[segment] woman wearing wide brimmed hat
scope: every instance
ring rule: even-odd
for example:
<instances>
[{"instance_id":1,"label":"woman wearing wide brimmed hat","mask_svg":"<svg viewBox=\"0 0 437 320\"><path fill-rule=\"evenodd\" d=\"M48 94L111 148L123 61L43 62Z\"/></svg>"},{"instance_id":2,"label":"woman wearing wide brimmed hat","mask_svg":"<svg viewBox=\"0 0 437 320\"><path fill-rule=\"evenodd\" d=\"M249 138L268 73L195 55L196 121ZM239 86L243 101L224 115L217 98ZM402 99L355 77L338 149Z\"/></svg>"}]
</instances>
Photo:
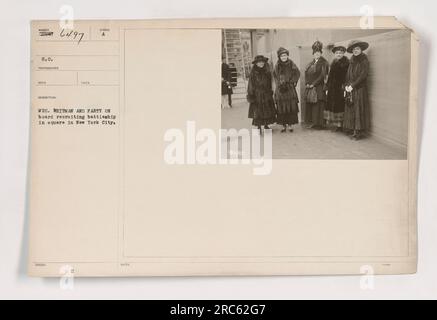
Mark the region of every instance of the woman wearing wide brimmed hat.
<instances>
[{"instance_id":1,"label":"woman wearing wide brimmed hat","mask_svg":"<svg viewBox=\"0 0 437 320\"><path fill-rule=\"evenodd\" d=\"M305 80L306 88L305 92L306 106L306 121L312 124L311 128L316 129L323 129L325 126L324 113L326 101L325 84L329 70L329 62L322 56L323 50L323 45L320 41L316 41L312 46L314 59L309 63L305 70Z\"/></svg>"},{"instance_id":2,"label":"woman wearing wide brimmed hat","mask_svg":"<svg viewBox=\"0 0 437 320\"><path fill-rule=\"evenodd\" d=\"M269 129L269 125L275 123L276 119L275 118L276 113L273 100L272 81L271 73L267 65L268 58L258 54L253 61L253 66L249 76L247 99L250 104L249 107L249 118L253 119L252 124L258 128L262 133L262 127Z\"/></svg>"},{"instance_id":3,"label":"woman wearing wide brimmed hat","mask_svg":"<svg viewBox=\"0 0 437 320\"><path fill-rule=\"evenodd\" d=\"M351 138L358 140L364 137L370 127L370 108L367 85L367 80L369 72L369 61L367 55L363 51L369 48L369 44L363 41L355 40L350 42L347 49L348 52L353 54L350 63L346 76L345 91L347 96L344 117L344 128L351 134Z\"/></svg>"},{"instance_id":4,"label":"woman wearing wide brimmed hat","mask_svg":"<svg viewBox=\"0 0 437 320\"><path fill-rule=\"evenodd\" d=\"M349 65L349 59L344 55L347 49L343 46L333 46L332 52L334 53L334 59L331 64L327 84L328 91L326 108L324 113L325 119L329 125L333 126L337 132L342 130L345 106L344 87L345 87L346 77Z\"/></svg>"},{"instance_id":5,"label":"woman wearing wide brimmed hat","mask_svg":"<svg viewBox=\"0 0 437 320\"><path fill-rule=\"evenodd\" d=\"M275 82L275 89L274 98L276 103L277 117L277 123L283 126L282 132L286 132L288 126L291 133L293 130L291 126L298 123L298 117L299 109L298 104L299 102L297 93L295 88L300 77L300 72L297 66L289 57L289 52L287 49L280 47L277 52L278 60L274 68L273 75Z\"/></svg>"}]
</instances>

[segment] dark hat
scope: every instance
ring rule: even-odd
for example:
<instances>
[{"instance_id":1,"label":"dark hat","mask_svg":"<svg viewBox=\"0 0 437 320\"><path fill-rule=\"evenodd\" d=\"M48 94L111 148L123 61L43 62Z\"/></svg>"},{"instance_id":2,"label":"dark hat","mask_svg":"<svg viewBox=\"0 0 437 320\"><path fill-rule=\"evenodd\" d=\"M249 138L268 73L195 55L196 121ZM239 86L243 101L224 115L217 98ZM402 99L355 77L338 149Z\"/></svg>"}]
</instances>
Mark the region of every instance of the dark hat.
<instances>
[{"instance_id":1,"label":"dark hat","mask_svg":"<svg viewBox=\"0 0 437 320\"><path fill-rule=\"evenodd\" d=\"M332 52L334 53L338 51L341 51L346 52L347 50L344 46L338 45L339 46L335 46L332 48Z\"/></svg>"},{"instance_id":2,"label":"dark hat","mask_svg":"<svg viewBox=\"0 0 437 320\"><path fill-rule=\"evenodd\" d=\"M281 47L277 50L277 54L278 58L283 54L285 53L285 54L289 55L289 50L286 49L282 47Z\"/></svg>"},{"instance_id":3,"label":"dark hat","mask_svg":"<svg viewBox=\"0 0 437 320\"><path fill-rule=\"evenodd\" d=\"M253 60L252 64L255 64L261 61L266 62L268 61L268 58L263 56L264 55L258 55L254 58L254 62Z\"/></svg>"},{"instance_id":4,"label":"dark hat","mask_svg":"<svg viewBox=\"0 0 437 320\"><path fill-rule=\"evenodd\" d=\"M323 43L317 40L312 46L313 53L318 52L322 52L323 48Z\"/></svg>"},{"instance_id":5,"label":"dark hat","mask_svg":"<svg viewBox=\"0 0 437 320\"><path fill-rule=\"evenodd\" d=\"M356 47L359 47L364 51L369 48L369 43L363 41L357 40L352 40L348 45L347 52L352 53L353 53L353 49Z\"/></svg>"}]
</instances>

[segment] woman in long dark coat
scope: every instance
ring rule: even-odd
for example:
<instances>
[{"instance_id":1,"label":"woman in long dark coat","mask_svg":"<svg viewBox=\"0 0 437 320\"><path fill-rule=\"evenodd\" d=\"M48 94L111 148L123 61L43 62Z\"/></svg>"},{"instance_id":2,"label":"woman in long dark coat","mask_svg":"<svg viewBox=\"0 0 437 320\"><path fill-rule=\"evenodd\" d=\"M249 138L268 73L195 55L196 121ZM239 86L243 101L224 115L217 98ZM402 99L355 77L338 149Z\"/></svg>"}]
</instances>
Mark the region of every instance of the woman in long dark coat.
<instances>
[{"instance_id":1,"label":"woman in long dark coat","mask_svg":"<svg viewBox=\"0 0 437 320\"><path fill-rule=\"evenodd\" d=\"M229 65L225 62L223 58L222 57L221 75L222 73L221 88L222 102L221 104L222 108L227 108L231 107L231 99L230 97L232 93L231 78L231 73Z\"/></svg>"},{"instance_id":2,"label":"woman in long dark coat","mask_svg":"<svg viewBox=\"0 0 437 320\"><path fill-rule=\"evenodd\" d=\"M275 118L276 112L274 106L272 86L272 78L271 73L266 63L269 59L261 55L257 55L254 60L252 69L250 73L248 85L247 99L250 104L249 107L249 118L253 119L252 124L258 128L262 133L262 128L264 125L264 129L270 129L268 125L275 123L276 119Z\"/></svg>"},{"instance_id":3,"label":"woman in long dark coat","mask_svg":"<svg viewBox=\"0 0 437 320\"><path fill-rule=\"evenodd\" d=\"M369 61L367 56L364 52L369 46L369 44L365 42L354 40L349 45L347 50L349 53L353 53L346 77L346 85L345 90L347 94L344 118L344 127L348 132L352 134L351 138L358 140L364 137L370 127L370 107L368 94L367 81L369 70Z\"/></svg>"},{"instance_id":4,"label":"woman in long dark coat","mask_svg":"<svg viewBox=\"0 0 437 320\"><path fill-rule=\"evenodd\" d=\"M324 113L326 102L325 81L329 71L329 62L322 56L323 50L323 45L320 41L316 41L312 46L314 59L306 68L305 73L306 91L305 89L306 105L306 117L307 121L312 123L311 129L323 129L325 126ZM307 95L314 91L314 87L316 94L315 100L309 100Z\"/></svg>"},{"instance_id":5,"label":"woman in long dark coat","mask_svg":"<svg viewBox=\"0 0 437 320\"><path fill-rule=\"evenodd\" d=\"M345 106L345 100L344 91L346 79L346 75L349 67L349 59L345 56L346 48L342 46L335 46L332 50L335 56L330 68L327 84L328 91L326 109L324 114L326 122L331 125L334 126L336 131L341 131L343 126L343 122Z\"/></svg>"},{"instance_id":6,"label":"woman in long dark coat","mask_svg":"<svg viewBox=\"0 0 437 320\"><path fill-rule=\"evenodd\" d=\"M288 126L290 127L289 131L292 132L293 130L291 126L298 123L298 117L299 109L298 104L299 102L297 93L295 88L300 77L300 71L293 61L289 59L289 51L282 47L277 50L278 61L275 66L273 74L275 82L275 88L274 99L276 103L277 111L277 123L283 126L282 132L286 132Z\"/></svg>"}]
</instances>

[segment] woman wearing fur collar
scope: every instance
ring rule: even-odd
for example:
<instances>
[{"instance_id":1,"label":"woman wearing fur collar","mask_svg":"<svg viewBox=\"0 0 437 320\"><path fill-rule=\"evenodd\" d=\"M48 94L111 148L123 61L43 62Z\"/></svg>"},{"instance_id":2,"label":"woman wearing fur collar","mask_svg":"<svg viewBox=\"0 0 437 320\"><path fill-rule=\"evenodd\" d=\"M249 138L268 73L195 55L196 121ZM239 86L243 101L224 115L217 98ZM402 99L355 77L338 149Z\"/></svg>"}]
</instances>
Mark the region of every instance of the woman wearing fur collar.
<instances>
[{"instance_id":1,"label":"woman wearing fur collar","mask_svg":"<svg viewBox=\"0 0 437 320\"><path fill-rule=\"evenodd\" d=\"M344 118L344 127L354 140L358 140L364 137L370 127L370 109L367 85L367 80L369 72L369 61L367 56L364 52L370 45L366 42L354 40L349 45L347 51L353 54L350 63L346 77L346 85L345 89L347 97L346 102Z\"/></svg>"},{"instance_id":2,"label":"woman wearing fur collar","mask_svg":"<svg viewBox=\"0 0 437 320\"><path fill-rule=\"evenodd\" d=\"M252 69L249 78L247 95L247 99L250 104L248 117L253 119L252 124L258 128L261 134L263 129L270 129L268 125L275 123L276 112L274 106L272 86L272 76L267 64L268 58L261 55L257 55L254 60Z\"/></svg>"},{"instance_id":3,"label":"woman wearing fur collar","mask_svg":"<svg viewBox=\"0 0 437 320\"><path fill-rule=\"evenodd\" d=\"M328 89L326 109L324 115L328 124L334 126L336 131L342 131L345 106L344 87L349 64L349 59L345 56L346 48L342 46L336 46L331 50L334 54L334 59L331 65L327 83L327 89Z\"/></svg>"},{"instance_id":4,"label":"woman wearing fur collar","mask_svg":"<svg viewBox=\"0 0 437 320\"><path fill-rule=\"evenodd\" d=\"M277 123L283 126L282 132L286 132L288 126L291 133L293 130L292 125L298 123L298 114L299 110L298 105L298 96L295 88L300 77L300 71L293 61L289 59L289 51L282 47L277 50L278 61L275 66L273 74L275 82L275 92L274 96L277 110Z\"/></svg>"}]
</instances>

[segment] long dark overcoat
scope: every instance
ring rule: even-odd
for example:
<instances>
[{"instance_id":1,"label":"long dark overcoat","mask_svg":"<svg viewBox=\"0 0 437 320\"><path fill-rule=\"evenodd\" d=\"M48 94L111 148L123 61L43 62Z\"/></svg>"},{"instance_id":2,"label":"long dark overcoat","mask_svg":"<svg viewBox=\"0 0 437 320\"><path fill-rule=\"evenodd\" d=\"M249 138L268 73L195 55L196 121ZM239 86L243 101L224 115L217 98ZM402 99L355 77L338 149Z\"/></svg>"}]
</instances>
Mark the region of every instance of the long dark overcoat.
<instances>
[{"instance_id":1,"label":"long dark overcoat","mask_svg":"<svg viewBox=\"0 0 437 320\"><path fill-rule=\"evenodd\" d=\"M330 68L327 85L328 92L327 99L326 111L333 114L343 114L345 109L344 87L346 80L346 76L349 66L349 60L345 55L341 59L333 61Z\"/></svg>"},{"instance_id":2,"label":"long dark overcoat","mask_svg":"<svg viewBox=\"0 0 437 320\"><path fill-rule=\"evenodd\" d=\"M249 112L248 117L253 119L253 125L260 126L275 123L276 119L276 113L273 100L272 81L271 73L267 65L260 69L257 65L254 65L250 73L248 85L247 98L249 105Z\"/></svg>"},{"instance_id":3,"label":"long dark overcoat","mask_svg":"<svg viewBox=\"0 0 437 320\"><path fill-rule=\"evenodd\" d=\"M275 90L274 97L277 109L277 119L279 124L289 124L289 125L298 123L298 117L299 109L298 105L299 101L297 93L295 88L300 78L300 72L297 66L292 60L288 59L286 62L278 61L274 69L273 75L275 82Z\"/></svg>"},{"instance_id":4,"label":"long dark overcoat","mask_svg":"<svg viewBox=\"0 0 437 320\"><path fill-rule=\"evenodd\" d=\"M316 90L317 94L317 103L310 103L306 100L306 121L311 122L315 125L322 126L324 122L324 112L326 101L325 81L329 72L329 63L324 57L320 57L316 62L315 58L306 68L305 73L305 84L314 86ZM306 97L310 89L306 87L305 93L305 97Z\"/></svg>"},{"instance_id":5,"label":"long dark overcoat","mask_svg":"<svg viewBox=\"0 0 437 320\"><path fill-rule=\"evenodd\" d=\"M232 77L231 76L231 70L228 64L222 62L221 71L222 82L221 83L221 94L223 95L232 94L232 88L230 84L231 82Z\"/></svg>"},{"instance_id":6,"label":"long dark overcoat","mask_svg":"<svg viewBox=\"0 0 437 320\"><path fill-rule=\"evenodd\" d=\"M316 88L318 101L326 101L326 94L324 89L326 76L328 75L329 69L329 63L324 57L320 57L317 61L313 60L307 67L305 73L305 83L311 85L312 85Z\"/></svg>"},{"instance_id":7,"label":"long dark overcoat","mask_svg":"<svg viewBox=\"0 0 437 320\"><path fill-rule=\"evenodd\" d=\"M344 128L352 130L358 130L367 131L370 127L370 109L367 80L369 73L369 66L370 66L368 58L366 54L363 53L358 56L352 56L349 67L347 72L345 85L353 87L352 96L352 103L346 103L344 117Z\"/></svg>"}]
</instances>

